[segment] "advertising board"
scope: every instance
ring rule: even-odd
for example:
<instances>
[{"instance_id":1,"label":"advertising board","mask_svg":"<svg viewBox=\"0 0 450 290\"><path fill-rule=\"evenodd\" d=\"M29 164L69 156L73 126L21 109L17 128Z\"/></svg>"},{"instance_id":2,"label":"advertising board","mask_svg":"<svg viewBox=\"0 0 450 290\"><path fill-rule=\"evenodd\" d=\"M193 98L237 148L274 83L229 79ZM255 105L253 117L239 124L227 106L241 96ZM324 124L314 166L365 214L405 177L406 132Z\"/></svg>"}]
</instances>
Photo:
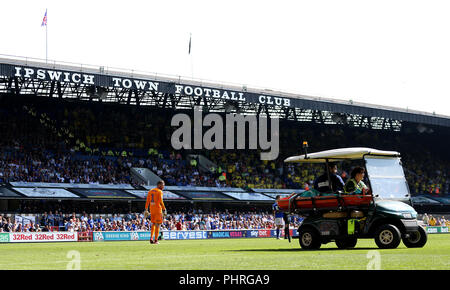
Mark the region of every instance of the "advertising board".
<instances>
[{"instance_id":1,"label":"advertising board","mask_svg":"<svg viewBox=\"0 0 450 290\"><path fill-rule=\"evenodd\" d=\"M222 192L225 194L239 200L259 201L273 201L273 199L265 195L258 193L236 192Z\"/></svg>"},{"instance_id":2,"label":"advertising board","mask_svg":"<svg viewBox=\"0 0 450 290\"><path fill-rule=\"evenodd\" d=\"M187 199L170 191L164 190L163 191L163 199L166 200L185 200ZM146 190L127 190L125 191L140 198L145 199L147 198L148 191Z\"/></svg>"},{"instance_id":3,"label":"advertising board","mask_svg":"<svg viewBox=\"0 0 450 290\"><path fill-rule=\"evenodd\" d=\"M124 191L115 189L71 189L75 192L87 198L102 199L135 199L136 197Z\"/></svg>"},{"instance_id":4,"label":"advertising board","mask_svg":"<svg viewBox=\"0 0 450 290\"><path fill-rule=\"evenodd\" d=\"M182 240L201 239L207 239L208 235L206 231L162 231L162 236L164 240Z\"/></svg>"},{"instance_id":5,"label":"advertising board","mask_svg":"<svg viewBox=\"0 0 450 290\"><path fill-rule=\"evenodd\" d=\"M13 243L34 242L71 242L78 241L78 237L77 232L18 232L16 233L9 233L9 242Z\"/></svg>"},{"instance_id":6,"label":"advertising board","mask_svg":"<svg viewBox=\"0 0 450 290\"><path fill-rule=\"evenodd\" d=\"M0 233L0 243L8 243L9 241L9 233Z\"/></svg>"},{"instance_id":7,"label":"advertising board","mask_svg":"<svg viewBox=\"0 0 450 290\"><path fill-rule=\"evenodd\" d=\"M14 187L13 189L24 195L28 197L47 198L78 198L80 197L64 189L58 188L24 188Z\"/></svg>"}]
</instances>

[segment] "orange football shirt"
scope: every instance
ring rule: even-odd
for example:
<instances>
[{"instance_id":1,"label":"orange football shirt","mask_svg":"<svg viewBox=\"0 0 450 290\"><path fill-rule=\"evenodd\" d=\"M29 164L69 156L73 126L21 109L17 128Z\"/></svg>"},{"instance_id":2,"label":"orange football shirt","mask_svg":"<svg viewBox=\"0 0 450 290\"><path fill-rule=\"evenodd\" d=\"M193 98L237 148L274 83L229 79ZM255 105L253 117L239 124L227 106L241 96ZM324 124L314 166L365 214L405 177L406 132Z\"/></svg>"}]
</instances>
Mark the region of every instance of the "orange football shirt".
<instances>
[{"instance_id":1,"label":"orange football shirt","mask_svg":"<svg viewBox=\"0 0 450 290\"><path fill-rule=\"evenodd\" d=\"M166 209L163 200L163 191L158 188L154 188L149 191L147 196L145 208L147 209L150 205L150 212L157 213L159 213Z\"/></svg>"}]
</instances>

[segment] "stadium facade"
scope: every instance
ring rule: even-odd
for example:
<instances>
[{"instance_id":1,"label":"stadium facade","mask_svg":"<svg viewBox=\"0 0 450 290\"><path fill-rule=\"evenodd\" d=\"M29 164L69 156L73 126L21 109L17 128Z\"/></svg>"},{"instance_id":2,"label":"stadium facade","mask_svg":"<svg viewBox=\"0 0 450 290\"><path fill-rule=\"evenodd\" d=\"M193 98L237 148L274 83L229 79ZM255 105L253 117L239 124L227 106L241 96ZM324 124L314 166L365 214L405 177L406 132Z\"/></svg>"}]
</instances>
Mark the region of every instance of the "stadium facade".
<instances>
[{"instance_id":1,"label":"stadium facade","mask_svg":"<svg viewBox=\"0 0 450 290\"><path fill-rule=\"evenodd\" d=\"M122 71L87 65L69 65L58 62L41 62L26 58L0 58L0 92L4 93L44 95L49 97L70 98L93 101L155 106L160 108L191 109L196 105L201 106L208 112L236 111L242 114L265 114L269 117L278 117L292 120L316 122L326 124L348 124L359 127L400 130L402 122L409 122L450 127L450 117L417 111L355 102L300 95L269 90L252 88L242 85L229 85L199 80L191 80L179 77L172 77L129 71Z\"/></svg>"}]
</instances>

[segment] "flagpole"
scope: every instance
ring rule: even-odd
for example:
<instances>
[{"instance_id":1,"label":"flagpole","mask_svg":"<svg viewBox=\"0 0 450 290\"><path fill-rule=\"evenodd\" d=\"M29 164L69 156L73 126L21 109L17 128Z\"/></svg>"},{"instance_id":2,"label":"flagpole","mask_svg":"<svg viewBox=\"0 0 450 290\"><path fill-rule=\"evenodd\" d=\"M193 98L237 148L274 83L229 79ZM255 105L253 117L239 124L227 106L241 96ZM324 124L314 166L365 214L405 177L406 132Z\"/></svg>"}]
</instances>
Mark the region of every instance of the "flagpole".
<instances>
[{"instance_id":1,"label":"flagpole","mask_svg":"<svg viewBox=\"0 0 450 290\"><path fill-rule=\"evenodd\" d=\"M48 35L47 14L47 9L46 9L43 20L42 21L41 27L45 25L46 31L46 49L45 47L46 53L46 63L48 63Z\"/></svg>"},{"instance_id":2,"label":"flagpole","mask_svg":"<svg viewBox=\"0 0 450 290\"><path fill-rule=\"evenodd\" d=\"M46 23L46 64L48 61L48 36L47 29L48 25Z\"/></svg>"},{"instance_id":3,"label":"flagpole","mask_svg":"<svg viewBox=\"0 0 450 290\"><path fill-rule=\"evenodd\" d=\"M191 64L191 78L193 79L194 78L193 75L193 66L192 53L190 58Z\"/></svg>"},{"instance_id":4,"label":"flagpole","mask_svg":"<svg viewBox=\"0 0 450 290\"><path fill-rule=\"evenodd\" d=\"M189 49L190 58L191 68L191 77L193 80L193 63L191 49L191 45L192 33L190 33Z\"/></svg>"}]
</instances>

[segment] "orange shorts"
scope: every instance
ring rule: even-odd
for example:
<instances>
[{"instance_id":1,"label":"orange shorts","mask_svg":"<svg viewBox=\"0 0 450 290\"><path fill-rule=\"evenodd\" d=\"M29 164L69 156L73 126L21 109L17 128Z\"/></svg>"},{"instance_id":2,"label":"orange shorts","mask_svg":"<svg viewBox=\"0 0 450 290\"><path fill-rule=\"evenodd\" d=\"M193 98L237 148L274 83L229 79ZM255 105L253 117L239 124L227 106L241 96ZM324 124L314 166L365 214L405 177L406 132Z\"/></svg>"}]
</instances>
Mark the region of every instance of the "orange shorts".
<instances>
[{"instance_id":1,"label":"orange shorts","mask_svg":"<svg viewBox=\"0 0 450 290\"><path fill-rule=\"evenodd\" d=\"M164 221L163 220L162 212L157 212L155 213L151 212L151 223L156 223L160 224Z\"/></svg>"}]
</instances>

